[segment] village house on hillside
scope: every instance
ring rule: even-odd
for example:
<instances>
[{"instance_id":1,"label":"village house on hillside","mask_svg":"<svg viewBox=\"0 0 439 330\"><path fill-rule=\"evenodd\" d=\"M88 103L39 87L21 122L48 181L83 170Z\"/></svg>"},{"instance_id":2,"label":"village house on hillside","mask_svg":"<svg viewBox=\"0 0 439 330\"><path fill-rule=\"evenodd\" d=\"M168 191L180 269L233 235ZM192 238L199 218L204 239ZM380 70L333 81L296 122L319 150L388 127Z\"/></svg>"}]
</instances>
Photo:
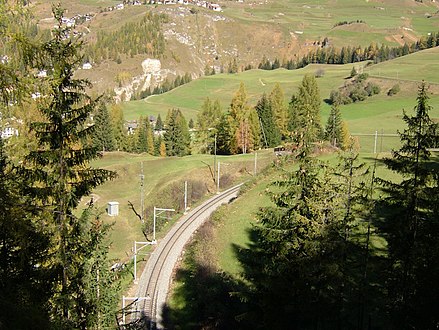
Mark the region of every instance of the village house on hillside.
<instances>
[{"instance_id":1,"label":"village house on hillside","mask_svg":"<svg viewBox=\"0 0 439 330\"><path fill-rule=\"evenodd\" d=\"M1 139L5 139L9 138L13 136L18 136L18 130L15 128L9 126L4 128L3 129L0 133L0 135Z\"/></svg>"}]
</instances>

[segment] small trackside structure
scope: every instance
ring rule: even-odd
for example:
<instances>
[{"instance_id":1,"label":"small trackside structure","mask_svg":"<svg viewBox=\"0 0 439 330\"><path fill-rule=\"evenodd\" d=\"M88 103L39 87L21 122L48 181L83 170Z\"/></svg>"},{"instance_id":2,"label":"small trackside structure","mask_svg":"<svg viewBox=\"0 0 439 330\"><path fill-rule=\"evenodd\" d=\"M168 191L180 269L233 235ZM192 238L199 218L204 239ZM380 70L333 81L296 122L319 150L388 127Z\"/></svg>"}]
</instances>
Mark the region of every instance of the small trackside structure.
<instances>
[{"instance_id":1,"label":"small trackside structure","mask_svg":"<svg viewBox=\"0 0 439 330\"><path fill-rule=\"evenodd\" d=\"M108 202L107 210L107 214L110 216L118 216L119 212L119 202Z\"/></svg>"}]
</instances>

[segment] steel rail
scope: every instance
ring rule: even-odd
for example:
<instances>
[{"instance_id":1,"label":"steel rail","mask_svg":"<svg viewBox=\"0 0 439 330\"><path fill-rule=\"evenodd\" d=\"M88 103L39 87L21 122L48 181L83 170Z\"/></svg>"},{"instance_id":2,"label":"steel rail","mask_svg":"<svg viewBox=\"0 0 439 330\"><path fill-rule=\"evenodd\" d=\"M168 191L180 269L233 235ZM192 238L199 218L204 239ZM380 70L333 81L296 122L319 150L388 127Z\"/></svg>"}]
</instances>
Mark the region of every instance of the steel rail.
<instances>
[{"instance_id":1,"label":"steel rail","mask_svg":"<svg viewBox=\"0 0 439 330\"><path fill-rule=\"evenodd\" d=\"M137 323L141 320L148 322L147 329L157 329L161 328L161 307L165 303L173 271L178 260L185 246L192 235L197 229L210 215L218 206L229 201L236 196L242 184L240 184L212 197L201 205L197 207L179 220L159 243L157 247L151 255L139 280L138 297L149 297L149 299L138 301L136 311L131 318L132 323Z\"/></svg>"}]
</instances>

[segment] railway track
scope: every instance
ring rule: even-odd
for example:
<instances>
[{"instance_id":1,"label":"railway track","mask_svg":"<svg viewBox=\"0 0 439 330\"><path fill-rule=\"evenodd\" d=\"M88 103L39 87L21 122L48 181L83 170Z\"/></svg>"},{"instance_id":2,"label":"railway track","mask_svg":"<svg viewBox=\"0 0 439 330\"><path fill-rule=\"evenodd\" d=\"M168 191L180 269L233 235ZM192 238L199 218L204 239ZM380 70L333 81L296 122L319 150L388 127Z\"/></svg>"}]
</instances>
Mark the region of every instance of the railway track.
<instances>
[{"instance_id":1,"label":"railway track","mask_svg":"<svg viewBox=\"0 0 439 330\"><path fill-rule=\"evenodd\" d=\"M204 203L182 217L159 243L151 255L141 276L139 282L139 286L137 294L138 300L133 303L130 325L137 325L133 328L152 329L162 329L162 321L161 317L162 307L165 304L173 271L180 256L185 246L193 234L197 229L210 215L214 210L222 204L226 203L235 198L242 184L240 184L212 197Z\"/></svg>"}]
</instances>

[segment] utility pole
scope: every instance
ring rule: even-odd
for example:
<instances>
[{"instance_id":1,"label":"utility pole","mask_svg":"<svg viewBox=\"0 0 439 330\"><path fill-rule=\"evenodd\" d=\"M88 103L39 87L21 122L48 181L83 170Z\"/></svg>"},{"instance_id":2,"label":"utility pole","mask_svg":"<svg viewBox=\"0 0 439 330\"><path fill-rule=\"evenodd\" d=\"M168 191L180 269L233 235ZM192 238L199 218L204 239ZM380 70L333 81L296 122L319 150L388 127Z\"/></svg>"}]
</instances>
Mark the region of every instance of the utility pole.
<instances>
[{"instance_id":1,"label":"utility pole","mask_svg":"<svg viewBox=\"0 0 439 330\"><path fill-rule=\"evenodd\" d=\"M217 180L217 194L219 194L220 188L220 163L218 160L218 165Z\"/></svg>"},{"instance_id":2,"label":"utility pole","mask_svg":"<svg viewBox=\"0 0 439 330\"><path fill-rule=\"evenodd\" d=\"M141 242L135 241L134 244L134 257L133 255L134 261L134 283L138 284L137 283L137 256L139 251L144 248L148 245L152 245L154 243L152 242ZM137 249L137 245L140 245L139 249L138 247Z\"/></svg>"},{"instance_id":3,"label":"utility pole","mask_svg":"<svg viewBox=\"0 0 439 330\"><path fill-rule=\"evenodd\" d=\"M379 132L375 131L374 146L374 154L376 154L377 148L377 141L378 133Z\"/></svg>"},{"instance_id":4,"label":"utility pole","mask_svg":"<svg viewBox=\"0 0 439 330\"><path fill-rule=\"evenodd\" d=\"M187 181L185 181L184 194L184 214L188 213L187 212Z\"/></svg>"},{"instance_id":5,"label":"utility pole","mask_svg":"<svg viewBox=\"0 0 439 330\"><path fill-rule=\"evenodd\" d=\"M254 174L256 177L257 171L257 152L255 152L254 165Z\"/></svg>"},{"instance_id":6,"label":"utility pole","mask_svg":"<svg viewBox=\"0 0 439 330\"><path fill-rule=\"evenodd\" d=\"M141 188L141 222L144 223L144 179L143 164L143 160L141 163L141 172L140 176L141 182L140 184Z\"/></svg>"},{"instance_id":7,"label":"utility pole","mask_svg":"<svg viewBox=\"0 0 439 330\"><path fill-rule=\"evenodd\" d=\"M176 210L174 209L170 209L158 208L154 206L153 226L153 239L152 244L156 244L157 243L156 238L156 218L160 216L160 214L166 211L170 211L174 212Z\"/></svg>"},{"instance_id":8,"label":"utility pole","mask_svg":"<svg viewBox=\"0 0 439 330\"><path fill-rule=\"evenodd\" d=\"M217 148L217 133L215 133L214 140L214 181L215 179L215 175L217 170L216 168L216 164Z\"/></svg>"}]
</instances>

